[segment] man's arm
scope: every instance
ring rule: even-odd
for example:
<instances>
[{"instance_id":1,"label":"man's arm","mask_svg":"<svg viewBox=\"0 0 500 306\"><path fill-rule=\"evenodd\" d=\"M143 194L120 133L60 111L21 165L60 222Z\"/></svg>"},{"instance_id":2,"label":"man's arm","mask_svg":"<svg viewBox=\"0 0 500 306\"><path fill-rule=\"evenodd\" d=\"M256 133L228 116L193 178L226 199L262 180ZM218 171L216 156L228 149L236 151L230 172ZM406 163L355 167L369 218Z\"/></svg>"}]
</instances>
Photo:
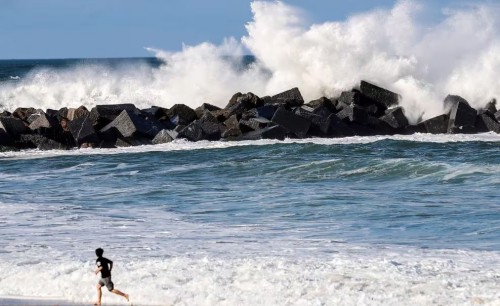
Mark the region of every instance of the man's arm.
<instances>
[{"instance_id":1,"label":"man's arm","mask_svg":"<svg viewBox=\"0 0 500 306\"><path fill-rule=\"evenodd\" d=\"M113 266L113 261L109 260L109 270L111 273Z\"/></svg>"},{"instance_id":2,"label":"man's arm","mask_svg":"<svg viewBox=\"0 0 500 306\"><path fill-rule=\"evenodd\" d=\"M97 268L95 272L96 275L103 269L102 266L98 268Z\"/></svg>"}]
</instances>

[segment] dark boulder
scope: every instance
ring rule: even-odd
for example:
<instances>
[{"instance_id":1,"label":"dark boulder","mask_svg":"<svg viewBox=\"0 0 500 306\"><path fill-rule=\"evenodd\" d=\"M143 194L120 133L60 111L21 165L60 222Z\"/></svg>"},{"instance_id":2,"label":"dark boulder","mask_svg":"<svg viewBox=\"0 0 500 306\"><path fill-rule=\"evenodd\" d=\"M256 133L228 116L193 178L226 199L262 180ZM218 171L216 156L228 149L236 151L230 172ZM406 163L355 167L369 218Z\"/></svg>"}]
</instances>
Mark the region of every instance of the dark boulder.
<instances>
[{"instance_id":1,"label":"dark boulder","mask_svg":"<svg viewBox=\"0 0 500 306\"><path fill-rule=\"evenodd\" d=\"M35 134L26 134L21 136L17 146L24 148L36 148L40 150L66 150L70 148L64 144L49 138L43 135Z\"/></svg>"},{"instance_id":2,"label":"dark boulder","mask_svg":"<svg viewBox=\"0 0 500 306\"><path fill-rule=\"evenodd\" d=\"M195 109L195 112L197 116L197 118L201 118L206 112L212 112L221 110L222 109L218 107L208 103L203 103L202 105Z\"/></svg>"},{"instance_id":3,"label":"dark boulder","mask_svg":"<svg viewBox=\"0 0 500 306\"><path fill-rule=\"evenodd\" d=\"M224 125L229 129L239 129L239 122L237 116L238 115L232 115L232 116L228 118L228 119L224 121Z\"/></svg>"},{"instance_id":4,"label":"dark boulder","mask_svg":"<svg viewBox=\"0 0 500 306\"><path fill-rule=\"evenodd\" d=\"M59 119L64 118L66 118L67 120L68 115L68 111L69 111L67 107L62 107L64 108L59 109L55 115L52 115L47 109L46 113L50 115L48 116L53 116L59 118Z\"/></svg>"},{"instance_id":5,"label":"dark boulder","mask_svg":"<svg viewBox=\"0 0 500 306\"><path fill-rule=\"evenodd\" d=\"M384 104L371 99L364 95L360 92L356 91L351 91L347 92L342 92L340 97L338 98L337 107L343 109L345 106L354 105L364 109L368 113L377 117L383 115L387 108Z\"/></svg>"},{"instance_id":6,"label":"dark boulder","mask_svg":"<svg viewBox=\"0 0 500 306\"><path fill-rule=\"evenodd\" d=\"M178 138L184 138L191 141L200 141L204 139L203 136L203 131L201 123L199 120L196 120L191 123L181 130L179 131Z\"/></svg>"},{"instance_id":7,"label":"dark boulder","mask_svg":"<svg viewBox=\"0 0 500 306\"><path fill-rule=\"evenodd\" d=\"M428 133L435 134L444 134L448 132L449 120L449 115L445 114L428 119L418 124L424 127L426 132Z\"/></svg>"},{"instance_id":8,"label":"dark boulder","mask_svg":"<svg viewBox=\"0 0 500 306\"><path fill-rule=\"evenodd\" d=\"M139 112L133 104L110 104L108 105L97 105L93 108L92 108L90 112L89 119L92 120L95 127L97 131L101 129L112 121L117 117L125 110L132 112Z\"/></svg>"},{"instance_id":9,"label":"dark boulder","mask_svg":"<svg viewBox=\"0 0 500 306\"><path fill-rule=\"evenodd\" d=\"M39 109L34 113L30 115L27 118L24 122L27 123L28 126L34 121L39 118L42 114L46 114L43 111ZM57 117L52 117L55 118Z\"/></svg>"},{"instance_id":10,"label":"dark boulder","mask_svg":"<svg viewBox=\"0 0 500 306\"><path fill-rule=\"evenodd\" d=\"M240 129L238 128L230 128L232 129L227 129L222 133L221 137L224 138L229 138L227 139L238 137L242 135L242 133Z\"/></svg>"},{"instance_id":11,"label":"dark boulder","mask_svg":"<svg viewBox=\"0 0 500 306\"><path fill-rule=\"evenodd\" d=\"M193 109L186 105L182 104L176 104L166 112L170 120L174 125L187 125L197 119L197 117L196 113Z\"/></svg>"},{"instance_id":12,"label":"dark boulder","mask_svg":"<svg viewBox=\"0 0 500 306\"><path fill-rule=\"evenodd\" d=\"M150 120L165 120L169 119L167 114L168 110L168 109L161 107L156 106L152 106L152 107L145 109L141 109L140 112L142 116Z\"/></svg>"},{"instance_id":13,"label":"dark boulder","mask_svg":"<svg viewBox=\"0 0 500 306\"><path fill-rule=\"evenodd\" d=\"M304 104L304 100L298 88L296 87L289 90L283 92L276 95L272 96L272 99L273 103L277 103L281 105L283 105L288 108L300 106Z\"/></svg>"},{"instance_id":14,"label":"dark boulder","mask_svg":"<svg viewBox=\"0 0 500 306\"><path fill-rule=\"evenodd\" d=\"M262 129L268 126L271 121L265 118L261 117L256 117L258 118L250 118L247 120L240 120L239 123L239 127L242 132L249 132L253 130L257 130Z\"/></svg>"},{"instance_id":15,"label":"dark boulder","mask_svg":"<svg viewBox=\"0 0 500 306\"><path fill-rule=\"evenodd\" d=\"M391 109L386 112L386 115L382 116L380 119L385 122L391 127L396 130L401 130L406 128L409 124L408 120L404 114L403 109L400 107L396 107L398 108Z\"/></svg>"},{"instance_id":16,"label":"dark boulder","mask_svg":"<svg viewBox=\"0 0 500 306\"><path fill-rule=\"evenodd\" d=\"M203 135L204 139L209 140L218 140L220 139L222 134L225 130L226 129L224 125L218 122L217 118L209 112L206 112L198 121L200 122L203 133Z\"/></svg>"},{"instance_id":17,"label":"dark boulder","mask_svg":"<svg viewBox=\"0 0 500 306\"><path fill-rule=\"evenodd\" d=\"M177 138L178 133L172 130L163 129L153 138L152 143L154 144L158 144L167 143L171 142Z\"/></svg>"},{"instance_id":18,"label":"dark boulder","mask_svg":"<svg viewBox=\"0 0 500 306\"><path fill-rule=\"evenodd\" d=\"M150 139L142 137L135 137L131 138L119 138L116 140L115 147L124 147L137 146L150 145L153 143Z\"/></svg>"},{"instance_id":19,"label":"dark boulder","mask_svg":"<svg viewBox=\"0 0 500 306\"><path fill-rule=\"evenodd\" d=\"M449 133L459 133L464 132L470 130L474 128L477 115L477 111L469 105L469 104L466 100L459 96L455 96L449 95L445 100L445 105L451 105L451 109L449 117L449 121L448 130Z\"/></svg>"},{"instance_id":20,"label":"dark boulder","mask_svg":"<svg viewBox=\"0 0 500 306\"><path fill-rule=\"evenodd\" d=\"M487 132L491 131L496 133L500 133L500 124L495 118L493 113L487 110L484 110L486 111L480 113L477 117L476 122L476 128L478 132Z\"/></svg>"},{"instance_id":21,"label":"dark boulder","mask_svg":"<svg viewBox=\"0 0 500 306\"><path fill-rule=\"evenodd\" d=\"M14 117L0 117L0 129L4 130L7 133L13 138L15 139L19 139L20 135L28 133L30 131L23 121L21 119Z\"/></svg>"},{"instance_id":22,"label":"dark boulder","mask_svg":"<svg viewBox=\"0 0 500 306\"><path fill-rule=\"evenodd\" d=\"M279 107L275 113L272 119L272 123L273 122L294 134L295 135L300 138L304 138L307 134L311 125L310 121L291 112L286 110L284 107Z\"/></svg>"},{"instance_id":23,"label":"dark boulder","mask_svg":"<svg viewBox=\"0 0 500 306\"><path fill-rule=\"evenodd\" d=\"M48 116L57 118L59 119L63 117L59 116L59 111L57 110L51 109L47 109L45 112Z\"/></svg>"},{"instance_id":24,"label":"dark boulder","mask_svg":"<svg viewBox=\"0 0 500 306\"><path fill-rule=\"evenodd\" d=\"M497 102L497 100L496 99L492 99L491 101L487 103L487 104L484 108L484 110L487 110L493 114L494 114L498 111L496 106Z\"/></svg>"},{"instance_id":25,"label":"dark boulder","mask_svg":"<svg viewBox=\"0 0 500 306\"><path fill-rule=\"evenodd\" d=\"M275 106L268 104L270 105L266 105L259 107L251 109L242 114L242 118L243 120L247 120L251 118L263 117L269 120L271 120L277 108Z\"/></svg>"},{"instance_id":26,"label":"dark boulder","mask_svg":"<svg viewBox=\"0 0 500 306\"><path fill-rule=\"evenodd\" d=\"M352 105L347 105L343 110L338 113L337 112L337 117L347 123L356 123L364 125L366 125L368 120L369 115L368 114L364 109L356 105L350 104Z\"/></svg>"},{"instance_id":27,"label":"dark boulder","mask_svg":"<svg viewBox=\"0 0 500 306\"><path fill-rule=\"evenodd\" d=\"M295 110L295 114L301 117L306 119L312 123L308 132L308 135L318 137L322 137L327 136L328 131L330 122L329 123L328 117L324 117L313 113L314 109L308 106L302 105L304 106L299 107Z\"/></svg>"},{"instance_id":28,"label":"dark boulder","mask_svg":"<svg viewBox=\"0 0 500 306\"><path fill-rule=\"evenodd\" d=\"M289 132L284 128L280 126L276 125L275 126L267 127L263 129L252 131L236 137L229 137L224 139L234 141L255 140L265 139L284 140Z\"/></svg>"},{"instance_id":29,"label":"dark boulder","mask_svg":"<svg viewBox=\"0 0 500 306\"><path fill-rule=\"evenodd\" d=\"M178 138L183 138L187 139L191 141L212 140L219 140L226 129L223 125L219 123L216 117L210 113L206 113L199 119L194 121L181 130L179 131Z\"/></svg>"},{"instance_id":30,"label":"dark boulder","mask_svg":"<svg viewBox=\"0 0 500 306\"><path fill-rule=\"evenodd\" d=\"M368 119L365 125L369 127L370 127L370 131L368 135L392 135L396 132L395 131L388 123L378 118L372 116L368 116Z\"/></svg>"},{"instance_id":31,"label":"dark boulder","mask_svg":"<svg viewBox=\"0 0 500 306\"><path fill-rule=\"evenodd\" d=\"M225 116L227 118L233 115L242 116L242 114L250 110L251 109L259 107L263 105L262 100L257 96L252 93L248 93L243 95L242 95L237 98L235 103L230 103L233 104L229 107L225 107L227 112Z\"/></svg>"},{"instance_id":32,"label":"dark boulder","mask_svg":"<svg viewBox=\"0 0 500 306\"><path fill-rule=\"evenodd\" d=\"M33 114L37 113L37 111L35 108L29 107L31 108L17 108L12 114L13 117L20 119L23 121L27 122L28 117Z\"/></svg>"},{"instance_id":33,"label":"dark boulder","mask_svg":"<svg viewBox=\"0 0 500 306\"><path fill-rule=\"evenodd\" d=\"M14 143L14 139L4 130L0 128L0 146L12 146Z\"/></svg>"},{"instance_id":34,"label":"dark boulder","mask_svg":"<svg viewBox=\"0 0 500 306\"><path fill-rule=\"evenodd\" d=\"M305 104L307 106L313 109L313 111L312 112L316 114L322 115L326 114L325 109L330 113L335 113L338 111L337 110L334 104L331 100L325 97L322 97L322 98L311 101Z\"/></svg>"},{"instance_id":35,"label":"dark boulder","mask_svg":"<svg viewBox=\"0 0 500 306\"><path fill-rule=\"evenodd\" d=\"M35 115L33 115L29 118L33 119L29 127L32 131L38 130L43 132L43 129L47 129L45 130L60 128L60 124L58 120L54 117L49 116L46 114L42 112L43 113L36 114L36 120L35 118L34 120Z\"/></svg>"},{"instance_id":36,"label":"dark boulder","mask_svg":"<svg viewBox=\"0 0 500 306\"><path fill-rule=\"evenodd\" d=\"M101 133L104 133L111 129L116 129L122 138L139 137L139 136L152 139L158 132L165 127L158 121L147 120L136 114L135 112L127 110L123 110L114 120L100 130Z\"/></svg>"},{"instance_id":37,"label":"dark boulder","mask_svg":"<svg viewBox=\"0 0 500 306\"><path fill-rule=\"evenodd\" d=\"M230 100L226 106L225 109L229 109L230 108L236 104L238 99L239 98L244 95L240 92L239 92L237 93L236 93L232 96Z\"/></svg>"},{"instance_id":38,"label":"dark boulder","mask_svg":"<svg viewBox=\"0 0 500 306\"><path fill-rule=\"evenodd\" d=\"M393 92L370 83L365 81L361 81L360 88L361 93L373 100L386 106L387 108L398 104L401 97L399 94Z\"/></svg>"},{"instance_id":39,"label":"dark boulder","mask_svg":"<svg viewBox=\"0 0 500 306\"><path fill-rule=\"evenodd\" d=\"M77 145L79 146L84 143L99 143L100 139L97 134L95 130L93 125L94 121L90 114L89 115L82 117L76 119L68 123L68 127Z\"/></svg>"},{"instance_id":40,"label":"dark boulder","mask_svg":"<svg viewBox=\"0 0 500 306\"><path fill-rule=\"evenodd\" d=\"M327 121L326 130L322 130L325 136L330 137L346 137L352 136L356 135L352 128L343 121L335 114L331 114L327 119Z\"/></svg>"},{"instance_id":41,"label":"dark boulder","mask_svg":"<svg viewBox=\"0 0 500 306\"><path fill-rule=\"evenodd\" d=\"M85 106L81 106L78 108L72 108L68 109L67 115L66 118L71 121L72 120L88 115L90 113L86 107Z\"/></svg>"}]
</instances>

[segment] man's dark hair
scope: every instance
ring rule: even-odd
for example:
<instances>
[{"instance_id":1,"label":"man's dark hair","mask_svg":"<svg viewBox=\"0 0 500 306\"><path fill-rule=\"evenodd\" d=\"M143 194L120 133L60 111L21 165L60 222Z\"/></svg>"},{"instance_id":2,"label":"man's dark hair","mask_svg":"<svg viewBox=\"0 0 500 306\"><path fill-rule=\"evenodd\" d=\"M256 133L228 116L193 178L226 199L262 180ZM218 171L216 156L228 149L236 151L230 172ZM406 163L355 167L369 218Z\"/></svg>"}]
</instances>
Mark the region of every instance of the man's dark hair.
<instances>
[{"instance_id":1,"label":"man's dark hair","mask_svg":"<svg viewBox=\"0 0 500 306\"><path fill-rule=\"evenodd\" d=\"M95 250L96 255L99 257L100 257L102 256L104 251L103 250L102 248L99 248Z\"/></svg>"}]
</instances>

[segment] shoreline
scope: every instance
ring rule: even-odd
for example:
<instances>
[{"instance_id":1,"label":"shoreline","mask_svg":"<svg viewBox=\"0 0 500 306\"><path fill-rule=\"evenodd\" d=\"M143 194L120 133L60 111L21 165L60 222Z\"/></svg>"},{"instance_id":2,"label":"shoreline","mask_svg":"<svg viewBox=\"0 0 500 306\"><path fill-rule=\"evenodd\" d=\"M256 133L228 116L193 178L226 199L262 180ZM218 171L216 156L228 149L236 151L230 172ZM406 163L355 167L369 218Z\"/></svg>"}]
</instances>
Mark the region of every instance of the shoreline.
<instances>
[{"instance_id":1,"label":"shoreline","mask_svg":"<svg viewBox=\"0 0 500 306\"><path fill-rule=\"evenodd\" d=\"M67 300L63 298L53 297L46 297L48 298L40 297L34 297L12 296L0 296L0 306L83 306L94 305L94 301L89 301L88 303L80 302L74 302ZM127 302L117 304L102 302L101 306L109 306L132 305L137 305Z\"/></svg>"}]
</instances>

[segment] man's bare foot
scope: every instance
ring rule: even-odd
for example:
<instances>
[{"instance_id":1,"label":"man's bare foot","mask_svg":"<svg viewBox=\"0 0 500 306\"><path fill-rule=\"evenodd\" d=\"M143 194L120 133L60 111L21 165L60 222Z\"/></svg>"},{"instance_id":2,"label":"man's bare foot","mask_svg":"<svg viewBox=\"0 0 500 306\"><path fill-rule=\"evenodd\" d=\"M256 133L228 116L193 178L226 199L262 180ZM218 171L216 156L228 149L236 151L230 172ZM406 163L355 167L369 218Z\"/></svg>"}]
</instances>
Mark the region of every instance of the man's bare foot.
<instances>
[{"instance_id":1,"label":"man's bare foot","mask_svg":"<svg viewBox=\"0 0 500 306\"><path fill-rule=\"evenodd\" d=\"M128 302L129 300L129 296L130 295L126 294L123 296L125 297Z\"/></svg>"},{"instance_id":2,"label":"man's bare foot","mask_svg":"<svg viewBox=\"0 0 500 306\"><path fill-rule=\"evenodd\" d=\"M92 305L96 306L100 306L101 304L101 302L99 301L96 302Z\"/></svg>"}]
</instances>

